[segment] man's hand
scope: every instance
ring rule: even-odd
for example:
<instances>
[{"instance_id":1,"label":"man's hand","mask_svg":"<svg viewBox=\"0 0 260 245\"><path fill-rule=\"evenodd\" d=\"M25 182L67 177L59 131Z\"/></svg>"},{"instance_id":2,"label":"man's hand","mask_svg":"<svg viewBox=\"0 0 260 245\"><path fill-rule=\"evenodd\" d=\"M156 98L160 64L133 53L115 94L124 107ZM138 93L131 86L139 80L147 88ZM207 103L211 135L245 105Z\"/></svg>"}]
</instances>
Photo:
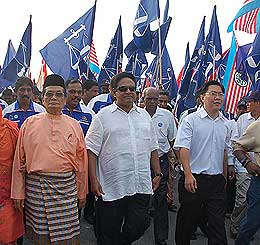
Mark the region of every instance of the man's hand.
<instances>
[{"instance_id":1,"label":"man's hand","mask_svg":"<svg viewBox=\"0 0 260 245\"><path fill-rule=\"evenodd\" d=\"M24 199L13 199L15 209L19 210L17 211L23 212L24 204Z\"/></svg>"},{"instance_id":2,"label":"man's hand","mask_svg":"<svg viewBox=\"0 0 260 245\"><path fill-rule=\"evenodd\" d=\"M260 167L252 162L251 161L246 164L246 168L249 174L256 176L260 176Z\"/></svg>"},{"instance_id":3,"label":"man's hand","mask_svg":"<svg viewBox=\"0 0 260 245\"><path fill-rule=\"evenodd\" d=\"M188 173L190 174L185 174L185 188L188 192L195 193L197 188L197 182L193 175L191 174L193 173Z\"/></svg>"},{"instance_id":4,"label":"man's hand","mask_svg":"<svg viewBox=\"0 0 260 245\"><path fill-rule=\"evenodd\" d=\"M82 199L78 199L78 203L79 209L80 209L84 208L86 200L86 198Z\"/></svg>"},{"instance_id":5,"label":"man's hand","mask_svg":"<svg viewBox=\"0 0 260 245\"><path fill-rule=\"evenodd\" d=\"M229 165L228 168L228 179L231 180L235 178L235 170L233 165Z\"/></svg>"},{"instance_id":6,"label":"man's hand","mask_svg":"<svg viewBox=\"0 0 260 245\"><path fill-rule=\"evenodd\" d=\"M105 194L102 189L102 187L99 182L98 179L93 180L95 181L91 181L91 191L94 195L98 197Z\"/></svg>"},{"instance_id":7,"label":"man's hand","mask_svg":"<svg viewBox=\"0 0 260 245\"><path fill-rule=\"evenodd\" d=\"M161 179L161 176L156 176L152 179L152 183L153 191L154 191L159 187Z\"/></svg>"}]
</instances>

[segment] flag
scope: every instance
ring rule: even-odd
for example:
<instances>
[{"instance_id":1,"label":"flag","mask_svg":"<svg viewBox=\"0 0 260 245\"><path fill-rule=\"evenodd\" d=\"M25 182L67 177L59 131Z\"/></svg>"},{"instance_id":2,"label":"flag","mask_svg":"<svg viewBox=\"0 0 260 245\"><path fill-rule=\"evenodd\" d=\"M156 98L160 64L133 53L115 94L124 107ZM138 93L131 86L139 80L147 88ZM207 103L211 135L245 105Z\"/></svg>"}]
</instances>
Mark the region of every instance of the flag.
<instances>
[{"instance_id":1,"label":"flag","mask_svg":"<svg viewBox=\"0 0 260 245\"><path fill-rule=\"evenodd\" d=\"M168 17L169 4L169 0L166 0L165 9L164 10L163 23L164 23L168 20L169 16Z\"/></svg>"},{"instance_id":2,"label":"flag","mask_svg":"<svg viewBox=\"0 0 260 245\"><path fill-rule=\"evenodd\" d=\"M256 90L260 90L260 28L253 42L247 57L246 60L246 68L249 75L251 79L253 84L253 88Z\"/></svg>"},{"instance_id":3,"label":"flag","mask_svg":"<svg viewBox=\"0 0 260 245\"><path fill-rule=\"evenodd\" d=\"M30 66L31 54L31 44L32 24L31 19L32 15L30 18L29 23L23 35L18 48L17 52L15 56L7 66L2 71L1 77L6 80L10 81L12 85L16 82L17 78L22 76L26 76L27 71Z\"/></svg>"},{"instance_id":4,"label":"flag","mask_svg":"<svg viewBox=\"0 0 260 245\"><path fill-rule=\"evenodd\" d=\"M150 28L150 23L160 17L159 0L140 0L136 15L134 22L133 32L134 42L137 47L144 53L149 52L151 51L152 43L152 34Z\"/></svg>"},{"instance_id":5,"label":"flag","mask_svg":"<svg viewBox=\"0 0 260 245\"><path fill-rule=\"evenodd\" d=\"M16 54L16 52L14 48L11 40L9 40L6 54L5 59L3 64L2 69L5 69L15 56Z\"/></svg>"},{"instance_id":6,"label":"flag","mask_svg":"<svg viewBox=\"0 0 260 245\"><path fill-rule=\"evenodd\" d=\"M43 58L42 61L40 72L38 79L36 83L37 88L41 91L42 91L44 82L47 76L47 67L45 62Z\"/></svg>"},{"instance_id":7,"label":"flag","mask_svg":"<svg viewBox=\"0 0 260 245\"><path fill-rule=\"evenodd\" d=\"M228 49L222 54L221 63L216 70L216 80L220 82L219 83L223 84L223 81L225 73L228 60L228 56L229 56L230 49Z\"/></svg>"},{"instance_id":8,"label":"flag","mask_svg":"<svg viewBox=\"0 0 260 245\"><path fill-rule=\"evenodd\" d=\"M258 0L246 0L243 5L241 9L238 12L228 27L228 32L235 30L243 31L249 33L255 33L259 30L260 22L259 10L260 6L260 1Z\"/></svg>"},{"instance_id":9,"label":"flag","mask_svg":"<svg viewBox=\"0 0 260 245\"><path fill-rule=\"evenodd\" d=\"M184 66L182 68L179 74L176 82L179 89L180 86L184 71L186 71L187 68L189 64L190 60L189 42L188 42L186 47L185 60Z\"/></svg>"},{"instance_id":10,"label":"flag","mask_svg":"<svg viewBox=\"0 0 260 245\"><path fill-rule=\"evenodd\" d=\"M184 73L181 82L176 101L175 108L175 113L177 117L178 118L179 118L181 113L185 110L189 108L185 103L186 98L188 94L190 87L190 82L194 73L196 72L196 65L202 52L204 51L204 42L205 36L204 32L205 26L205 16L202 21L198 35L196 44L193 53L186 70L184 70ZM191 89L195 89L192 86Z\"/></svg>"},{"instance_id":11,"label":"flag","mask_svg":"<svg viewBox=\"0 0 260 245\"><path fill-rule=\"evenodd\" d=\"M225 102L225 111L229 113L230 114L235 114L237 104L240 100L243 97L247 94L250 89L251 85L251 82L247 74L245 66L245 59L247 56L249 49L251 45L247 44L248 45L240 46L242 47L237 46L237 50L230 75L228 87L226 91Z\"/></svg>"},{"instance_id":12,"label":"flag","mask_svg":"<svg viewBox=\"0 0 260 245\"><path fill-rule=\"evenodd\" d=\"M79 68L79 63L85 60L90 60L88 56L90 51L92 40L94 23L96 6L96 1L95 5L87 11L87 12L55 39L50 42L42 49L40 51L41 54L46 63L52 71L52 72L60 75L66 80L67 80L73 77L76 78L80 78L82 74Z\"/></svg>"},{"instance_id":13,"label":"flag","mask_svg":"<svg viewBox=\"0 0 260 245\"><path fill-rule=\"evenodd\" d=\"M101 71L99 77L99 88L101 85L103 80L104 81L105 80L110 81L111 78L122 70L123 50L122 30L121 21L121 17L120 17L118 26L114 35L114 36L111 41L110 46L108 51L104 62L101 68Z\"/></svg>"},{"instance_id":14,"label":"flag","mask_svg":"<svg viewBox=\"0 0 260 245\"><path fill-rule=\"evenodd\" d=\"M165 44L166 39L171 22L172 18L170 16L167 21L160 26L160 31L159 29L154 32L153 33L153 41L152 46L151 53L155 55L159 55L159 34L160 32L161 42L161 48L162 50Z\"/></svg>"},{"instance_id":15,"label":"flag","mask_svg":"<svg viewBox=\"0 0 260 245\"><path fill-rule=\"evenodd\" d=\"M95 77L97 77L99 75L100 71L99 64L95 48L94 43L94 41L92 40L90 48L89 57L89 68L91 72L92 72ZM83 59L87 64L86 56L85 59Z\"/></svg>"}]
</instances>

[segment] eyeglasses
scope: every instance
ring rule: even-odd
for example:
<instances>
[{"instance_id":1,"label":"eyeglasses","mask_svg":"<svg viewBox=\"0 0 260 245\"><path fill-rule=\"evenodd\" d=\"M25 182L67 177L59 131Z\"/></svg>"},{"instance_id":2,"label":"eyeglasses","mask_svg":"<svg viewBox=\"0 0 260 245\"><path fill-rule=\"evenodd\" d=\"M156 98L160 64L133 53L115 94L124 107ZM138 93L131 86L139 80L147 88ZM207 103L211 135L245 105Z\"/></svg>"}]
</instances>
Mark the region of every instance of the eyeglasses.
<instances>
[{"instance_id":1,"label":"eyeglasses","mask_svg":"<svg viewBox=\"0 0 260 245\"><path fill-rule=\"evenodd\" d=\"M67 93L74 94L72 95L77 94L81 95L82 94L82 90L79 90L71 89L67 91L69 92Z\"/></svg>"},{"instance_id":2,"label":"eyeglasses","mask_svg":"<svg viewBox=\"0 0 260 245\"><path fill-rule=\"evenodd\" d=\"M220 92L210 91L211 92L206 92L206 94L213 97L218 97L216 96L220 97L224 97L224 93Z\"/></svg>"},{"instance_id":3,"label":"eyeglasses","mask_svg":"<svg viewBox=\"0 0 260 245\"><path fill-rule=\"evenodd\" d=\"M136 91L136 87L134 86L120 86L116 89L121 92L126 92L129 88L129 91L134 92Z\"/></svg>"},{"instance_id":4,"label":"eyeglasses","mask_svg":"<svg viewBox=\"0 0 260 245\"><path fill-rule=\"evenodd\" d=\"M64 93L60 92L54 92L56 93L51 92L47 92L43 95L47 98L51 98L55 96L56 98L60 98L64 97Z\"/></svg>"}]
</instances>

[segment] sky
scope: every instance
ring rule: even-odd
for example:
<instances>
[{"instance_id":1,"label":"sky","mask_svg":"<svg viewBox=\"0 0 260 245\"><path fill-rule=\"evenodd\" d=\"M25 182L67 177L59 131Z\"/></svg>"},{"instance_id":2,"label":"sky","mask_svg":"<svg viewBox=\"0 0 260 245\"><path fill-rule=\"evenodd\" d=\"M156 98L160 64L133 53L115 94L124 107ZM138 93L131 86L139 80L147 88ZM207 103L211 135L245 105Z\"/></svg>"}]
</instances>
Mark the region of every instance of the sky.
<instances>
[{"instance_id":1,"label":"sky","mask_svg":"<svg viewBox=\"0 0 260 245\"><path fill-rule=\"evenodd\" d=\"M8 0L1 4L1 11L0 18L1 28L0 51L0 64L3 64L9 38L11 39L16 51L24 31L29 21L30 13L32 16L32 50L31 69L32 77L37 79L40 71L41 63L41 56L39 52L46 44L58 36L81 16L87 12L89 8L93 6L95 0L46 0L42 1L32 0ZM206 16L206 22L205 35L207 35L214 4L217 6L217 14L221 36L223 53L230 46L231 38L231 33L226 32L228 26L242 5L245 0L170 0L169 15L173 18L166 42L176 76L178 76L180 70L184 63L186 44L190 41L190 51L192 54L198 33L203 16ZM133 23L140 0L97 0L96 17L93 37L100 67L104 60L112 38L117 27L120 15L122 16L123 43L125 47L132 40L133 34ZM254 36L248 34L238 33L238 41L240 45L252 42ZM163 13L166 0L160 0L161 17ZM127 63L127 59L124 55L123 67ZM149 55L147 60L151 60L153 56ZM156 24L152 27L156 28Z\"/></svg>"}]
</instances>

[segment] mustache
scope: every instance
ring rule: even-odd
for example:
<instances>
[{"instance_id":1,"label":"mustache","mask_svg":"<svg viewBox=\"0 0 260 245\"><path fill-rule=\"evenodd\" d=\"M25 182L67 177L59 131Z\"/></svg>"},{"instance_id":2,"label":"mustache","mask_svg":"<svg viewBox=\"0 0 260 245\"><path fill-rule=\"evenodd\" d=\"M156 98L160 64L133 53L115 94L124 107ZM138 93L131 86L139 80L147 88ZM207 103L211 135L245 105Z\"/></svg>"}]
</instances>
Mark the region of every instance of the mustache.
<instances>
[{"instance_id":1,"label":"mustache","mask_svg":"<svg viewBox=\"0 0 260 245\"><path fill-rule=\"evenodd\" d=\"M26 95L24 95L20 98L22 99L27 98L25 99L30 99L30 97Z\"/></svg>"}]
</instances>

